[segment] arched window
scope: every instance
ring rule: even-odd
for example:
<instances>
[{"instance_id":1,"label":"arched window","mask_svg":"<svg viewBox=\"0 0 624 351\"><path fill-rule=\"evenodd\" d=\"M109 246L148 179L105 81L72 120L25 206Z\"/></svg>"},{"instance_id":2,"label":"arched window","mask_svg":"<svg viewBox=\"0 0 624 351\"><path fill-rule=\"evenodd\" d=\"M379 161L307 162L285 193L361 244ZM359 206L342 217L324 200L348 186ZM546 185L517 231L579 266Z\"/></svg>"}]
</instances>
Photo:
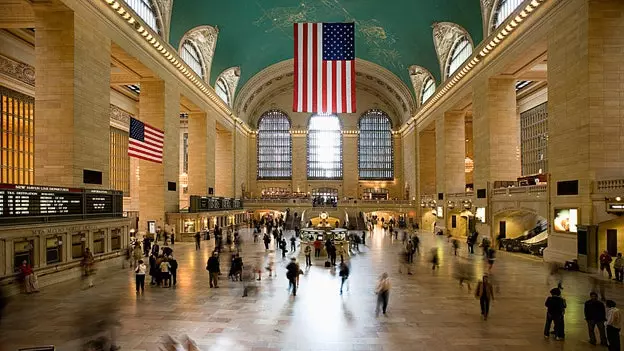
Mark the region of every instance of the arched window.
<instances>
[{"instance_id":1,"label":"arched window","mask_svg":"<svg viewBox=\"0 0 624 351\"><path fill-rule=\"evenodd\" d=\"M525 0L499 0L497 4L493 15L492 28L494 29L500 26L523 2Z\"/></svg>"},{"instance_id":2,"label":"arched window","mask_svg":"<svg viewBox=\"0 0 624 351\"><path fill-rule=\"evenodd\" d=\"M157 15L155 11L151 0L126 0L126 3L133 9L136 14L140 16L143 21L156 32L160 34L160 31L158 27Z\"/></svg>"},{"instance_id":3,"label":"arched window","mask_svg":"<svg viewBox=\"0 0 624 351\"><path fill-rule=\"evenodd\" d=\"M358 149L359 171L359 178L365 180L390 180L394 178L392 127L390 119L383 111L377 110L370 110L361 117L359 123L359 136Z\"/></svg>"},{"instance_id":4,"label":"arched window","mask_svg":"<svg viewBox=\"0 0 624 351\"><path fill-rule=\"evenodd\" d=\"M186 40L182 46L182 50L181 55L182 58L191 69L201 77L204 78L203 71L202 62L200 57L199 52L194 44L190 41Z\"/></svg>"},{"instance_id":5,"label":"arched window","mask_svg":"<svg viewBox=\"0 0 624 351\"><path fill-rule=\"evenodd\" d=\"M421 104L424 104L434 93L436 88L435 85L435 81L432 77L428 77L425 81L423 86L421 98Z\"/></svg>"},{"instance_id":6,"label":"arched window","mask_svg":"<svg viewBox=\"0 0 624 351\"><path fill-rule=\"evenodd\" d=\"M468 39L464 36L457 40L451 52L450 58L448 62L447 71L447 77L450 77L457 69L461 67L464 62L472 55L472 45Z\"/></svg>"},{"instance_id":7,"label":"arched window","mask_svg":"<svg viewBox=\"0 0 624 351\"><path fill-rule=\"evenodd\" d=\"M292 176L292 147L290 131L290 122L287 115L281 111L276 110L272 110L265 113L259 120L257 140L258 179L290 179Z\"/></svg>"},{"instance_id":8,"label":"arched window","mask_svg":"<svg viewBox=\"0 0 624 351\"><path fill-rule=\"evenodd\" d=\"M215 90L217 94L222 100L222 101L228 105L230 104L230 100L227 86L225 82L221 77L220 79L218 79L215 85Z\"/></svg>"},{"instance_id":9,"label":"arched window","mask_svg":"<svg viewBox=\"0 0 624 351\"><path fill-rule=\"evenodd\" d=\"M315 115L310 118L308 130L307 165L307 171L308 179L342 179L343 174L342 161L342 142L340 122L338 116L334 115Z\"/></svg>"}]
</instances>

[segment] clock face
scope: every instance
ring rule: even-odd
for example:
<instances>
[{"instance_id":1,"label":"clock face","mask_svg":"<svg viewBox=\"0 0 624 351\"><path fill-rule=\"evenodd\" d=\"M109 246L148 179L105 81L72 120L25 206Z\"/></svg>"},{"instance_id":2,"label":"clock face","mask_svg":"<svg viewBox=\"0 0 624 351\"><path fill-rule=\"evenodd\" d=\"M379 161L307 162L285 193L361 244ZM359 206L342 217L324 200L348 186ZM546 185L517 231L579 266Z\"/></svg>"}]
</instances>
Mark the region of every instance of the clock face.
<instances>
[{"instance_id":1,"label":"clock face","mask_svg":"<svg viewBox=\"0 0 624 351\"><path fill-rule=\"evenodd\" d=\"M320 215L320 218L324 220L328 218L328 214L326 212L322 212Z\"/></svg>"}]
</instances>

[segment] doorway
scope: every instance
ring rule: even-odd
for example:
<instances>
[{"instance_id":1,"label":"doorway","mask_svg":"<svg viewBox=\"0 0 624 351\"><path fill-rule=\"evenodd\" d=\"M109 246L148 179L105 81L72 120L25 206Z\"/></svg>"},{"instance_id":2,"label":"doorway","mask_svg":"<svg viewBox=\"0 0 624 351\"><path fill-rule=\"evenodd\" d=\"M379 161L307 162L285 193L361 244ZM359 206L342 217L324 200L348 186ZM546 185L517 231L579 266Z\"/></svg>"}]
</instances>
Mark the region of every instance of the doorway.
<instances>
[{"instance_id":1,"label":"doorway","mask_svg":"<svg viewBox=\"0 0 624 351\"><path fill-rule=\"evenodd\" d=\"M500 238L506 238L506 221L500 221L499 224L499 232Z\"/></svg>"}]
</instances>

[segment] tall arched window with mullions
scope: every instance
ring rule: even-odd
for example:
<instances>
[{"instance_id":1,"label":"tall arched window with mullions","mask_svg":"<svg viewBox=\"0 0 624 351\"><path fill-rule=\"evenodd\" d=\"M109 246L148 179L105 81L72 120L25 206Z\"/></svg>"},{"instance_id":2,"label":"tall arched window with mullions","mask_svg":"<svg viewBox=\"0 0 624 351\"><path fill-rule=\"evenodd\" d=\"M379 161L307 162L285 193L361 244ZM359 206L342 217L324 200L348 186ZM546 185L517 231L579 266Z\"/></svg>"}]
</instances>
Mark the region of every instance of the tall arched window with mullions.
<instances>
[{"instance_id":1,"label":"tall arched window with mullions","mask_svg":"<svg viewBox=\"0 0 624 351\"><path fill-rule=\"evenodd\" d=\"M160 30L158 26L158 21L156 12L153 5L152 0L126 0L126 2L132 9L151 29L160 34Z\"/></svg>"},{"instance_id":2,"label":"tall arched window with mullions","mask_svg":"<svg viewBox=\"0 0 624 351\"><path fill-rule=\"evenodd\" d=\"M454 43L452 51L448 61L447 68L447 78L452 76L464 63L472 54L473 49L470 40L466 36L462 36Z\"/></svg>"},{"instance_id":3,"label":"tall arched window with mullions","mask_svg":"<svg viewBox=\"0 0 624 351\"><path fill-rule=\"evenodd\" d=\"M496 3L492 21L492 30L493 30L500 26L525 0L500 0Z\"/></svg>"},{"instance_id":4,"label":"tall arched window with mullions","mask_svg":"<svg viewBox=\"0 0 624 351\"><path fill-rule=\"evenodd\" d=\"M203 79L205 78L204 75L202 61L200 57L199 51L193 42L186 40L182 46L182 50L181 55L182 58L193 71Z\"/></svg>"},{"instance_id":5,"label":"tall arched window with mullions","mask_svg":"<svg viewBox=\"0 0 624 351\"><path fill-rule=\"evenodd\" d=\"M340 121L337 115L314 115L309 119L307 154L307 171L308 179L342 179L343 175L342 154L342 139Z\"/></svg>"},{"instance_id":6,"label":"tall arched window with mullions","mask_svg":"<svg viewBox=\"0 0 624 351\"><path fill-rule=\"evenodd\" d=\"M369 110L362 115L359 122L358 158L359 164L359 178L363 180L390 180L394 179L393 140L392 135L392 125L390 119L387 114L380 110Z\"/></svg>"},{"instance_id":7,"label":"tall arched window with mullions","mask_svg":"<svg viewBox=\"0 0 624 351\"><path fill-rule=\"evenodd\" d=\"M291 179L292 175L292 145L290 131L290 121L288 117L284 112L277 110L272 110L265 113L261 116L258 124L257 147L257 154L258 168L257 179Z\"/></svg>"}]
</instances>

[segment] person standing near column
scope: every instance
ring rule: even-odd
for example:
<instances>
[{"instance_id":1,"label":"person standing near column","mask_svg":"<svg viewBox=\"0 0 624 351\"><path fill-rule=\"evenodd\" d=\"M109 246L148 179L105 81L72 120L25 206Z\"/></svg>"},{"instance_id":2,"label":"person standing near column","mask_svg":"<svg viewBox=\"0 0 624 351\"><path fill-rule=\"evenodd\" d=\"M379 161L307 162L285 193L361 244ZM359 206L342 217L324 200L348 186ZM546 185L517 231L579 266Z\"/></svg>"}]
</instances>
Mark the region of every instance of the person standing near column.
<instances>
[{"instance_id":1,"label":"person standing near column","mask_svg":"<svg viewBox=\"0 0 624 351\"><path fill-rule=\"evenodd\" d=\"M602 346L607 346L607 341L605 329L606 313L605 306L598 298L598 294L594 292L590 292L590 299L585 302L584 307L584 315L587 323L589 336L589 344L596 345L595 327L598 329Z\"/></svg>"},{"instance_id":2,"label":"person standing near column","mask_svg":"<svg viewBox=\"0 0 624 351\"><path fill-rule=\"evenodd\" d=\"M494 299L493 288L491 283L490 283L487 275L484 275L481 281L479 281L475 294L475 297L479 299L481 308L481 314L484 320L487 320L489 314L490 302Z\"/></svg>"},{"instance_id":3,"label":"person standing near column","mask_svg":"<svg viewBox=\"0 0 624 351\"><path fill-rule=\"evenodd\" d=\"M620 332L622 324L622 318L620 310L616 307L616 303L611 300L607 300L606 303L607 310L606 313L606 330L608 342L608 351L620 351Z\"/></svg>"}]
</instances>

